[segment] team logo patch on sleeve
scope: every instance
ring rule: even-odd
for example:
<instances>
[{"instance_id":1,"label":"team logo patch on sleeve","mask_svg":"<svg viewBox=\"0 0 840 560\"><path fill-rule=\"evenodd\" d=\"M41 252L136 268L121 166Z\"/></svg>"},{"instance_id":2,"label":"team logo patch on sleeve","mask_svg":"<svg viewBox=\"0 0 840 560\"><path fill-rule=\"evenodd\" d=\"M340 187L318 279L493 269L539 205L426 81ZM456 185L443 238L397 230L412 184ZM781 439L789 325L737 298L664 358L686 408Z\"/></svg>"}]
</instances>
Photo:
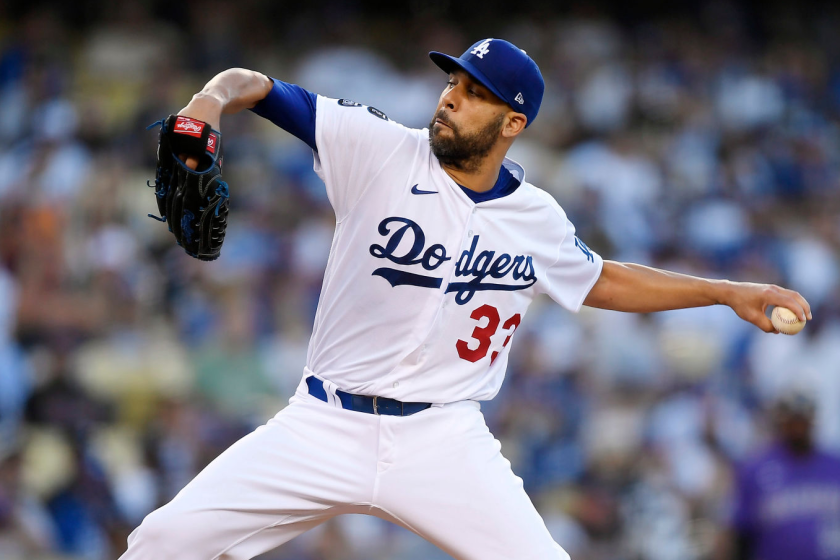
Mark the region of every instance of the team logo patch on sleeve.
<instances>
[{"instance_id":1,"label":"team logo patch on sleeve","mask_svg":"<svg viewBox=\"0 0 840 560\"><path fill-rule=\"evenodd\" d=\"M383 120L389 120L389 119L385 113L379 110L374 107L369 106L367 110L368 110L368 112L377 117Z\"/></svg>"},{"instance_id":2,"label":"team logo patch on sleeve","mask_svg":"<svg viewBox=\"0 0 840 560\"><path fill-rule=\"evenodd\" d=\"M361 104L356 102L348 99L338 99L338 104L345 107L360 107L363 105Z\"/></svg>"},{"instance_id":3,"label":"team logo patch on sleeve","mask_svg":"<svg viewBox=\"0 0 840 560\"><path fill-rule=\"evenodd\" d=\"M594 263L595 260L592 252L585 243L580 240L576 235L575 238L575 245L583 252L587 259L589 261Z\"/></svg>"}]
</instances>

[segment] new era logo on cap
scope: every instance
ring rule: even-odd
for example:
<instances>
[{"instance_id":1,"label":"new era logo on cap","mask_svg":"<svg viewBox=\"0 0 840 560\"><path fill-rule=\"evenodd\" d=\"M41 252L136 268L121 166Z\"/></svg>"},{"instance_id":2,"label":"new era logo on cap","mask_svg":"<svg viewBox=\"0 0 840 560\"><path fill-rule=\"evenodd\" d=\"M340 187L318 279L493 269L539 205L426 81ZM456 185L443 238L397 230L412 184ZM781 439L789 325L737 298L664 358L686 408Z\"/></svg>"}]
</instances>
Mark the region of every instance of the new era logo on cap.
<instances>
[{"instance_id":1,"label":"new era logo on cap","mask_svg":"<svg viewBox=\"0 0 840 560\"><path fill-rule=\"evenodd\" d=\"M430 57L444 72L451 72L456 69L463 70L515 110L527 116L526 128L532 123L538 113L544 91L544 81L538 67L525 51L502 39L488 38L475 43L458 58L438 52L431 52Z\"/></svg>"}]
</instances>

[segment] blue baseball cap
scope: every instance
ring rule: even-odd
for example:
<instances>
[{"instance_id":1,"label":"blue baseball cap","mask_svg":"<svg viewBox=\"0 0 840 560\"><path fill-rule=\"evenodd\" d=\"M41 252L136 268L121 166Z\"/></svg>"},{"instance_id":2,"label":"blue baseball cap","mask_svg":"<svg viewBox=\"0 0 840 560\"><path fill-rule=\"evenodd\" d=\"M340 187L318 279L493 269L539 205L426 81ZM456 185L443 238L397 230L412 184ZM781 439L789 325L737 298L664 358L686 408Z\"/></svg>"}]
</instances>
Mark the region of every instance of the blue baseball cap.
<instances>
[{"instance_id":1,"label":"blue baseball cap","mask_svg":"<svg viewBox=\"0 0 840 560\"><path fill-rule=\"evenodd\" d=\"M545 86L543 78L537 65L522 49L505 40L489 38L475 43L458 58L434 51L429 53L430 58L439 67L448 73L458 68L466 72L518 112L525 114L527 118L526 128L533 122L540 108Z\"/></svg>"}]
</instances>

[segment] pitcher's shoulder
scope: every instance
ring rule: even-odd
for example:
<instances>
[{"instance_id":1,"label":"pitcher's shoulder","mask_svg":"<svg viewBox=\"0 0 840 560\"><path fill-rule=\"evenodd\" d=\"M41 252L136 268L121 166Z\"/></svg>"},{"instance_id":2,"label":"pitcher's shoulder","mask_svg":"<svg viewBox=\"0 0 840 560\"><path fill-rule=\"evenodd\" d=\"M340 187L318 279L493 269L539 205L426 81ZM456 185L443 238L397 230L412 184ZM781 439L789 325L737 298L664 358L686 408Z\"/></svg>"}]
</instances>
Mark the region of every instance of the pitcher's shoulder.
<instances>
[{"instance_id":1,"label":"pitcher's shoulder","mask_svg":"<svg viewBox=\"0 0 840 560\"><path fill-rule=\"evenodd\" d=\"M517 190L527 204L534 206L544 207L550 209L554 212L561 218L565 220L567 216L565 211L556 199L550 193L543 189L528 182L523 182Z\"/></svg>"},{"instance_id":2,"label":"pitcher's shoulder","mask_svg":"<svg viewBox=\"0 0 840 560\"><path fill-rule=\"evenodd\" d=\"M318 113L323 116L323 124L327 124L332 121L338 121L351 122L357 127L376 130L400 130L406 133L421 136L423 131L407 127L401 123L392 119L383 111L373 106L361 103L345 98L332 98L318 95L317 100Z\"/></svg>"}]
</instances>

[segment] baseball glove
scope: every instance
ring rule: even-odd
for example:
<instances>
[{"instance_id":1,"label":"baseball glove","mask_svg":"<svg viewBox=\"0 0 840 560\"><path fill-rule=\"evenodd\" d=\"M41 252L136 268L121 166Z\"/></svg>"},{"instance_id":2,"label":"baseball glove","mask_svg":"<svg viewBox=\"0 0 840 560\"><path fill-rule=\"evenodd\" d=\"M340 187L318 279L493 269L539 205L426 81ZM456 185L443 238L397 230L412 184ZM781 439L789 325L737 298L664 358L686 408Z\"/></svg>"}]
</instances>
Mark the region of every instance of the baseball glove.
<instances>
[{"instance_id":1,"label":"baseball glove","mask_svg":"<svg viewBox=\"0 0 840 560\"><path fill-rule=\"evenodd\" d=\"M154 187L160 216L148 215L153 218L166 223L180 246L190 255L203 261L212 261L219 257L225 234L229 204L229 188L221 177L222 149L220 132L213 130L208 123L183 116L172 115L147 127L161 126L158 145L156 174L154 184L147 182L147 186ZM194 157L199 161L195 171L179 159L182 155Z\"/></svg>"}]
</instances>

